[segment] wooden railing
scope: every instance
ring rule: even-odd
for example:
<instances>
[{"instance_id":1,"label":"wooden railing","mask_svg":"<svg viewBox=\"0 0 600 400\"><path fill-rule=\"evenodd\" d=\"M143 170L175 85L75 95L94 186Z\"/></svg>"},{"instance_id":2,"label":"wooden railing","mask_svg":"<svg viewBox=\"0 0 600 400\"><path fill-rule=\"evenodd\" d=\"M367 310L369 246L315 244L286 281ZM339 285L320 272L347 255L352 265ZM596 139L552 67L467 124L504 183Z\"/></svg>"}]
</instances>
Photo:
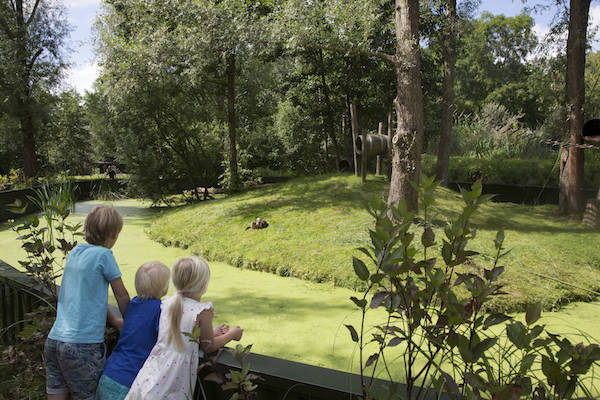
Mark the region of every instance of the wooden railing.
<instances>
[{"instance_id":1,"label":"wooden railing","mask_svg":"<svg viewBox=\"0 0 600 400\"><path fill-rule=\"evenodd\" d=\"M0 316L1 320L0 331L0 344L10 344L15 342L17 335L23 328L27 313L30 312L42 304L47 302L51 295L38 284L36 285L31 277L0 260Z\"/></svg>"},{"instance_id":2,"label":"wooden railing","mask_svg":"<svg viewBox=\"0 0 600 400\"><path fill-rule=\"evenodd\" d=\"M359 375L258 354L250 353L246 360L250 367L250 372L261 376L264 380L257 382L256 398L262 400L351 400L358 399L361 395L361 380ZM202 385L207 399L222 400L228 400L231 396L232 392L224 392L217 383L204 381ZM224 373L232 369L240 370L239 365L228 352L223 352L217 361L217 369ZM387 393L389 382L377 379L373 383L373 389L382 393ZM423 400L448 400L451 398L444 393L440 394L432 392L426 394ZM195 400L203 400L202 391L197 387L195 394ZM405 389L404 385L398 384L398 393L402 393Z\"/></svg>"}]
</instances>

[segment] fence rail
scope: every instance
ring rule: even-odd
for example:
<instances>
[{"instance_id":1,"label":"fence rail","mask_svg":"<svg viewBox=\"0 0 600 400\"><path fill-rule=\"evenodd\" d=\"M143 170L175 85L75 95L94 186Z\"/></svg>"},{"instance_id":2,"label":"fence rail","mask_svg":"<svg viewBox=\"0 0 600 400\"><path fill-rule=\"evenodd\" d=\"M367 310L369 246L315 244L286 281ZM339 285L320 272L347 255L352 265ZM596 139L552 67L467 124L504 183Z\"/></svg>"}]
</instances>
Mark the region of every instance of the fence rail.
<instances>
[{"instance_id":1,"label":"fence rail","mask_svg":"<svg viewBox=\"0 0 600 400\"><path fill-rule=\"evenodd\" d=\"M26 274L17 270L0 259L0 316L1 320L0 331L0 344L10 344L15 342L18 333L23 329L26 314L46 302L50 294L39 285L36 285L32 278Z\"/></svg>"}]
</instances>

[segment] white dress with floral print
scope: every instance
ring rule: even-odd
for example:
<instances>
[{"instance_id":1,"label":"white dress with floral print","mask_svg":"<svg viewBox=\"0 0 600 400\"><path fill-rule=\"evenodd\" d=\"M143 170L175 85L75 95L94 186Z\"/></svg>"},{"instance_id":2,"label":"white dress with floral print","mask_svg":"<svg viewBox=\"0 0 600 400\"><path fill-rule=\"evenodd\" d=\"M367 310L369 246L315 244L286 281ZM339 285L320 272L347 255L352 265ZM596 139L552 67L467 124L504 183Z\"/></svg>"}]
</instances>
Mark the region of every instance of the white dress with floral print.
<instances>
[{"instance_id":1,"label":"white dress with floral print","mask_svg":"<svg viewBox=\"0 0 600 400\"><path fill-rule=\"evenodd\" d=\"M202 353L196 342L190 342L188 337L184 335L185 351L179 351L174 347L174 343L168 344L169 318L169 311L176 295L165 299L162 303L158 338L155 345L133 383L125 400L186 400L192 398L193 392L195 386L198 362L199 357ZM196 323L197 316L202 310L212 309L212 302L203 303L183 296L182 307L181 331L191 333Z\"/></svg>"}]
</instances>

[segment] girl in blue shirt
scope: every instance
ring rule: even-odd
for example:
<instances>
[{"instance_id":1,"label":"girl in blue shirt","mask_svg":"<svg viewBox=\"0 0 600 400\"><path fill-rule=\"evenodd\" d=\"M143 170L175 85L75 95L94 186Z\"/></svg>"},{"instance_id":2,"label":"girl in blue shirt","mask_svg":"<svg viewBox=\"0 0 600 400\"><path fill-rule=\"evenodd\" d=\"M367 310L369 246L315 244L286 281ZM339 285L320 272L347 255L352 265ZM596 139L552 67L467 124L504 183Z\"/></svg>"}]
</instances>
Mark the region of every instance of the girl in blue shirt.
<instances>
[{"instance_id":1,"label":"girl in blue shirt","mask_svg":"<svg viewBox=\"0 0 600 400\"><path fill-rule=\"evenodd\" d=\"M156 261L143 264L135 274L135 285L137 293L128 306L126 317L123 322L118 344L107 361L96 392L96 400L120 400L125 398L134 379L150 353L157 339L161 307L161 299L167 292L169 284L170 271L163 263ZM119 325L119 321L115 321L114 325Z\"/></svg>"}]
</instances>

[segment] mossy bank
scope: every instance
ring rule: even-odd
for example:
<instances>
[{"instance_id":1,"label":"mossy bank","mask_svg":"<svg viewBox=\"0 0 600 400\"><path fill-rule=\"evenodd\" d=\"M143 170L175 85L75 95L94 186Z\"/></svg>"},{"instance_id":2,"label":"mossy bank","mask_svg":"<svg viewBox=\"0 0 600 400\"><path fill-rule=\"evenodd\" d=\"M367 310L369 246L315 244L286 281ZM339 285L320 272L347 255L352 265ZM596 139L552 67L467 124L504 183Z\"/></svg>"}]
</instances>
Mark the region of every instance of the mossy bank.
<instances>
[{"instance_id":1,"label":"mossy bank","mask_svg":"<svg viewBox=\"0 0 600 400\"><path fill-rule=\"evenodd\" d=\"M327 175L294 179L286 183L254 189L243 193L162 212L149 228L150 237L165 244L187 248L213 260L224 261L241 268L255 269L352 288L361 285L354 275L350 256L360 254L354 249L368 244L368 230L373 221L363 205L371 195L385 195L388 185L383 177L369 176L367 183L362 186L359 178L347 175ZM528 302L542 300L546 310L571 301L591 299L600 287L600 254L597 250L600 233L573 221L559 217L555 206L531 206L491 202L481 207L474 219L479 231L471 246L481 253L467 268L477 269L488 264L493 251L492 241L498 229L506 230L505 246L512 251L503 260L506 270L503 281L509 294L494 302L493 306L496 311L521 311ZM462 204L461 195L440 187L437 191L437 234L441 235L445 220L457 214ZM265 218L270 225L267 229L253 230L244 229L257 217Z\"/></svg>"}]
</instances>

